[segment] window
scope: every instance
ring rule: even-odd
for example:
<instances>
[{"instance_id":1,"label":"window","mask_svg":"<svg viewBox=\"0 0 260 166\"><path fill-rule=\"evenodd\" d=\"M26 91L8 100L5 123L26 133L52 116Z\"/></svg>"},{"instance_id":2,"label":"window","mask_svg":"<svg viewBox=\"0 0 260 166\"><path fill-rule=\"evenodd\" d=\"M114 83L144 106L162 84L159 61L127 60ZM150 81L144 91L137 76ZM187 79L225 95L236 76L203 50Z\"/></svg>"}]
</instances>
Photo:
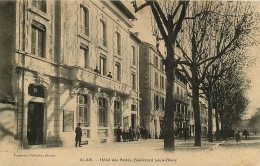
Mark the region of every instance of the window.
<instances>
[{"instance_id":1,"label":"window","mask_svg":"<svg viewBox=\"0 0 260 166\"><path fill-rule=\"evenodd\" d=\"M179 87L177 87L177 93L179 96Z\"/></svg>"},{"instance_id":2,"label":"window","mask_svg":"<svg viewBox=\"0 0 260 166\"><path fill-rule=\"evenodd\" d=\"M118 55L121 55L121 37L120 33L116 32L116 50Z\"/></svg>"},{"instance_id":3,"label":"window","mask_svg":"<svg viewBox=\"0 0 260 166\"><path fill-rule=\"evenodd\" d=\"M136 90L136 76L133 72L132 74L132 89L135 90Z\"/></svg>"},{"instance_id":4,"label":"window","mask_svg":"<svg viewBox=\"0 0 260 166\"><path fill-rule=\"evenodd\" d=\"M90 119L88 104L88 97L84 95L78 95L77 99L77 103L78 117L77 121L79 124L80 122L82 126L87 127L89 126L89 119Z\"/></svg>"},{"instance_id":5,"label":"window","mask_svg":"<svg viewBox=\"0 0 260 166\"><path fill-rule=\"evenodd\" d=\"M88 52L88 47L84 45L81 45L80 48L79 64L79 66L86 68L88 68L88 63L89 59Z\"/></svg>"},{"instance_id":6,"label":"window","mask_svg":"<svg viewBox=\"0 0 260 166\"><path fill-rule=\"evenodd\" d=\"M102 39L102 46L106 47L107 45L107 39L106 41L107 37L107 29L106 24L102 19L101 21L101 33L102 37L101 35Z\"/></svg>"},{"instance_id":7,"label":"window","mask_svg":"<svg viewBox=\"0 0 260 166\"><path fill-rule=\"evenodd\" d=\"M107 74L106 67L106 57L102 55L100 57L100 70L99 68L100 72L101 75L106 75Z\"/></svg>"},{"instance_id":8,"label":"window","mask_svg":"<svg viewBox=\"0 0 260 166\"><path fill-rule=\"evenodd\" d=\"M101 126L106 127L107 125L107 109L106 102L104 98L99 98L98 101L98 106L99 106L98 110L99 108L98 113L98 125Z\"/></svg>"},{"instance_id":9,"label":"window","mask_svg":"<svg viewBox=\"0 0 260 166\"><path fill-rule=\"evenodd\" d=\"M87 8L82 6L81 7L81 23L82 33L88 36L89 36L89 13Z\"/></svg>"},{"instance_id":10,"label":"window","mask_svg":"<svg viewBox=\"0 0 260 166\"><path fill-rule=\"evenodd\" d=\"M160 76L160 88L163 89L164 89L164 77L162 76Z\"/></svg>"},{"instance_id":11,"label":"window","mask_svg":"<svg viewBox=\"0 0 260 166\"><path fill-rule=\"evenodd\" d=\"M31 53L35 55L37 55L41 57L44 57L45 38L45 30L46 32L45 26L35 21L34 20L32 24L32 28L31 45Z\"/></svg>"},{"instance_id":12,"label":"window","mask_svg":"<svg viewBox=\"0 0 260 166\"><path fill-rule=\"evenodd\" d=\"M162 110L165 110L165 102L164 98L161 98Z\"/></svg>"},{"instance_id":13,"label":"window","mask_svg":"<svg viewBox=\"0 0 260 166\"><path fill-rule=\"evenodd\" d=\"M158 55L157 57L154 53L154 66L157 67L158 67Z\"/></svg>"},{"instance_id":14,"label":"window","mask_svg":"<svg viewBox=\"0 0 260 166\"><path fill-rule=\"evenodd\" d=\"M116 73L116 80L119 81L121 80L121 68L120 63L117 62L115 65L116 70L115 75Z\"/></svg>"},{"instance_id":15,"label":"window","mask_svg":"<svg viewBox=\"0 0 260 166\"><path fill-rule=\"evenodd\" d=\"M135 105L131 105L131 111L137 111L137 106Z\"/></svg>"},{"instance_id":16,"label":"window","mask_svg":"<svg viewBox=\"0 0 260 166\"><path fill-rule=\"evenodd\" d=\"M132 61L133 65L136 65L136 50L134 46L132 46L132 57L133 63Z\"/></svg>"},{"instance_id":17,"label":"window","mask_svg":"<svg viewBox=\"0 0 260 166\"><path fill-rule=\"evenodd\" d=\"M119 101L115 101L114 104L114 126L121 126L121 115L120 102Z\"/></svg>"},{"instance_id":18,"label":"window","mask_svg":"<svg viewBox=\"0 0 260 166\"><path fill-rule=\"evenodd\" d=\"M39 97L44 98L44 88L40 86L32 84L30 84L28 88L28 92L29 96Z\"/></svg>"},{"instance_id":19,"label":"window","mask_svg":"<svg viewBox=\"0 0 260 166\"><path fill-rule=\"evenodd\" d=\"M159 98L160 97L156 96L156 108L155 106L156 110L159 109Z\"/></svg>"},{"instance_id":20,"label":"window","mask_svg":"<svg viewBox=\"0 0 260 166\"><path fill-rule=\"evenodd\" d=\"M160 68L163 72L164 70L164 68L162 60L160 62Z\"/></svg>"},{"instance_id":21,"label":"window","mask_svg":"<svg viewBox=\"0 0 260 166\"><path fill-rule=\"evenodd\" d=\"M158 86L158 73L155 72L155 86Z\"/></svg>"},{"instance_id":22,"label":"window","mask_svg":"<svg viewBox=\"0 0 260 166\"><path fill-rule=\"evenodd\" d=\"M32 3L33 6L40 10L44 12L46 12L46 1L44 0L33 0Z\"/></svg>"}]
</instances>

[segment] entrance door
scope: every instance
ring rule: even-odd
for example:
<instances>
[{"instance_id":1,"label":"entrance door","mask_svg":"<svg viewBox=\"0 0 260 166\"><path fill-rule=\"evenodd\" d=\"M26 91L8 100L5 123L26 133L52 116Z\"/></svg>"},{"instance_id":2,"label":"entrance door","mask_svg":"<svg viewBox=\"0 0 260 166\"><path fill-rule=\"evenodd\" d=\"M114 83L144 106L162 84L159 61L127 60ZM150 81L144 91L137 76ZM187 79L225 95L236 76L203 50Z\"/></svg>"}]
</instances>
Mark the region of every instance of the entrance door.
<instances>
[{"instance_id":1,"label":"entrance door","mask_svg":"<svg viewBox=\"0 0 260 166\"><path fill-rule=\"evenodd\" d=\"M133 130L136 126L136 114L131 114L131 126Z\"/></svg>"},{"instance_id":2,"label":"entrance door","mask_svg":"<svg viewBox=\"0 0 260 166\"><path fill-rule=\"evenodd\" d=\"M160 120L160 136L163 136L164 132L164 121L162 120Z\"/></svg>"},{"instance_id":3,"label":"entrance door","mask_svg":"<svg viewBox=\"0 0 260 166\"><path fill-rule=\"evenodd\" d=\"M27 129L27 134L28 144L30 145L34 145L43 144L43 129L44 111L44 105L41 103L33 102L29 102L28 106L28 110Z\"/></svg>"}]
</instances>

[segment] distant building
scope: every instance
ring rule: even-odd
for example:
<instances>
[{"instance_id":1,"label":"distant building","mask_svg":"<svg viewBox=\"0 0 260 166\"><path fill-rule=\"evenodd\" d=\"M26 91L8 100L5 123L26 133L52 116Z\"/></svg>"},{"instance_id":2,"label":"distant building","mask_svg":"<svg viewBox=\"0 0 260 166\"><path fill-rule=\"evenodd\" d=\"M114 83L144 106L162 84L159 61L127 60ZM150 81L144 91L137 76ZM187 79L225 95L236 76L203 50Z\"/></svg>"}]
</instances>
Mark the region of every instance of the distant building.
<instances>
[{"instance_id":1,"label":"distant building","mask_svg":"<svg viewBox=\"0 0 260 166\"><path fill-rule=\"evenodd\" d=\"M14 137L22 142L24 146L36 145L55 146L62 145L66 146L74 144L75 130L77 123L81 123L83 134L82 141L90 143L114 142L114 129L117 125L125 128L134 127L139 124L139 107L140 103L139 90L139 48L140 40L128 30L133 27L131 20L135 19L134 15L119 1L90 1L86 0L46 1L26 0L22 1L0 1L0 19L5 26L1 27L0 33L1 37L0 42L1 57L0 68L1 80L0 95L13 94L16 110L13 116L15 122Z\"/></svg>"},{"instance_id":2,"label":"distant building","mask_svg":"<svg viewBox=\"0 0 260 166\"><path fill-rule=\"evenodd\" d=\"M140 96L142 99L140 106L141 126L147 128L152 139L153 138L162 138L163 136L164 117L166 94L166 76L164 66L162 62L163 57L159 54L154 46L148 43L143 43L145 44L140 45L140 73ZM177 102L176 104L175 123L174 127L176 131L182 133L183 128L190 128L189 124L191 112L187 108L190 103L190 99L187 95L187 82L183 75L176 71L176 75L175 97Z\"/></svg>"},{"instance_id":3,"label":"distant building","mask_svg":"<svg viewBox=\"0 0 260 166\"><path fill-rule=\"evenodd\" d=\"M166 77L163 64L162 63L162 57L157 53L156 48L152 45L148 43L144 43L140 45L140 52L139 61L140 71L139 75L140 81L140 96L142 100L140 104L140 110L141 122L140 120L141 127L145 127L148 131L152 139L153 138L158 138L162 135L163 131L163 121L165 106L166 93L166 89L165 85Z\"/></svg>"}]
</instances>

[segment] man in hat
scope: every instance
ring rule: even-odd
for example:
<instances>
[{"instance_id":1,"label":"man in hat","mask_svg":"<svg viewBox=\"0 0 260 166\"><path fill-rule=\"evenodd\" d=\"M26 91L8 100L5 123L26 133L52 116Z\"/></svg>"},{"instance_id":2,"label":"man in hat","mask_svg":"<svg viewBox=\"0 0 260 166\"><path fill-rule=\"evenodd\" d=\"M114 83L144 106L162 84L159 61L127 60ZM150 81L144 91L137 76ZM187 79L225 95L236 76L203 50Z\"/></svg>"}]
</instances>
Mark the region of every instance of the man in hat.
<instances>
[{"instance_id":1,"label":"man in hat","mask_svg":"<svg viewBox=\"0 0 260 166\"><path fill-rule=\"evenodd\" d=\"M75 139L76 143L75 145L77 148L77 144L80 148L81 146L82 148L81 143L82 131L80 127L81 125L81 123L78 123L78 125L75 130L76 135Z\"/></svg>"}]
</instances>

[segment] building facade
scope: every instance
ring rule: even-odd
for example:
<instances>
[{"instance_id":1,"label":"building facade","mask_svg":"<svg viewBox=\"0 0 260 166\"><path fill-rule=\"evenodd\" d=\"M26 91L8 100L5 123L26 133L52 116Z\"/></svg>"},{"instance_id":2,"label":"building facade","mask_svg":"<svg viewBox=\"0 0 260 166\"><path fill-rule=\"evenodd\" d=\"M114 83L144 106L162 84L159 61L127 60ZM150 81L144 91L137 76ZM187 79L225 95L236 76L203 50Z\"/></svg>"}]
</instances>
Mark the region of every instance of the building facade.
<instances>
[{"instance_id":1,"label":"building facade","mask_svg":"<svg viewBox=\"0 0 260 166\"><path fill-rule=\"evenodd\" d=\"M164 114L165 109L166 91L166 76L164 66L162 62L163 57L158 53L155 47L148 43L145 43L140 46L140 72L140 91L140 95L142 99L140 106L141 114L141 126L147 128L152 139L153 138L163 138ZM187 94L187 82L184 76L180 73L176 71L175 87L175 91L174 96L176 100L176 104L175 121L174 127L176 134L182 136L183 128L190 128L190 124L191 112L188 108L190 100Z\"/></svg>"},{"instance_id":2,"label":"building facade","mask_svg":"<svg viewBox=\"0 0 260 166\"><path fill-rule=\"evenodd\" d=\"M0 55L6 61L1 63L1 77L8 71L8 79L5 86L1 85L1 91L5 94L11 93L14 98L16 110L14 114L15 124L15 130L14 137L22 142L22 146L40 145L49 146L69 145L74 144L75 130L77 123L81 123L83 133L82 142L91 143L114 142L114 127L119 126L127 128L139 125L140 104L139 89L139 48L140 40L128 30L133 27L131 20L135 19L134 15L119 1L90 1L86 0L46 1L24 0L26 1L1 1L1 21L7 24L0 33L5 40L1 40L1 50L7 50ZM12 43L6 47L5 42Z\"/></svg>"},{"instance_id":3,"label":"building facade","mask_svg":"<svg viewBox=\"0 0 260 166\"><path fill-rule=\"evenodd\" d=\"M163 64L162 63L162 57L156 50L154 46L148 43L144 43L140 45L140 71L139 75L140 81L140 96L142 100L140 105L141 115L140 113L141 119L141 127L146 128L151 138L158 138L162 136L163 132L163 121L165 105L166 93L166 89L165 85L166 77Z\"/></svg>"},{"instance_id":4,"label":"building facade","mask_svg":"<svg viewBox=\"0 0 260 166\"><path fill-rule=\"evenodd\" d=\"M193 117L193 110L191 109L189 109L191 102L190 104L191 99L188 95L187 86L187 80L177 69L175 73L176 74L175 81L175 91L174 96L176 100L176 104L175 121L174 130L175 128L175 136L178 137L182 137L185 130L187 133L187 131L191 132L192 131Z\"/></svg>"},{"instance_id":5,"label":"building facade","mask_svg":"<svg viewBox=\"0 0 260 166\"><path fill-rule=\"evenodd\" d=\"M159 54L154 46L148 43L144 43L140 45L140 71L139 75L140 81L140 96L142 100L140 104L141 115L141 122L140 120L141 127L147 128L151 138L163 138L164 114L165 109L166 91L166 76L164 68L162 61L163 57ZM175 83L174 90L174 96L176 103L176 111L174 114L174 123L175 137L179 138L183 137L184 132L188 132L189 136L195 136L195 125L194 112L192 104L192 98L188 94L188 83L186 78L177 70L176 71ZM207 103L200 101L201 123L202 136L205 137L207 136L208 122Z\"/></svg>"}]
</instances>

